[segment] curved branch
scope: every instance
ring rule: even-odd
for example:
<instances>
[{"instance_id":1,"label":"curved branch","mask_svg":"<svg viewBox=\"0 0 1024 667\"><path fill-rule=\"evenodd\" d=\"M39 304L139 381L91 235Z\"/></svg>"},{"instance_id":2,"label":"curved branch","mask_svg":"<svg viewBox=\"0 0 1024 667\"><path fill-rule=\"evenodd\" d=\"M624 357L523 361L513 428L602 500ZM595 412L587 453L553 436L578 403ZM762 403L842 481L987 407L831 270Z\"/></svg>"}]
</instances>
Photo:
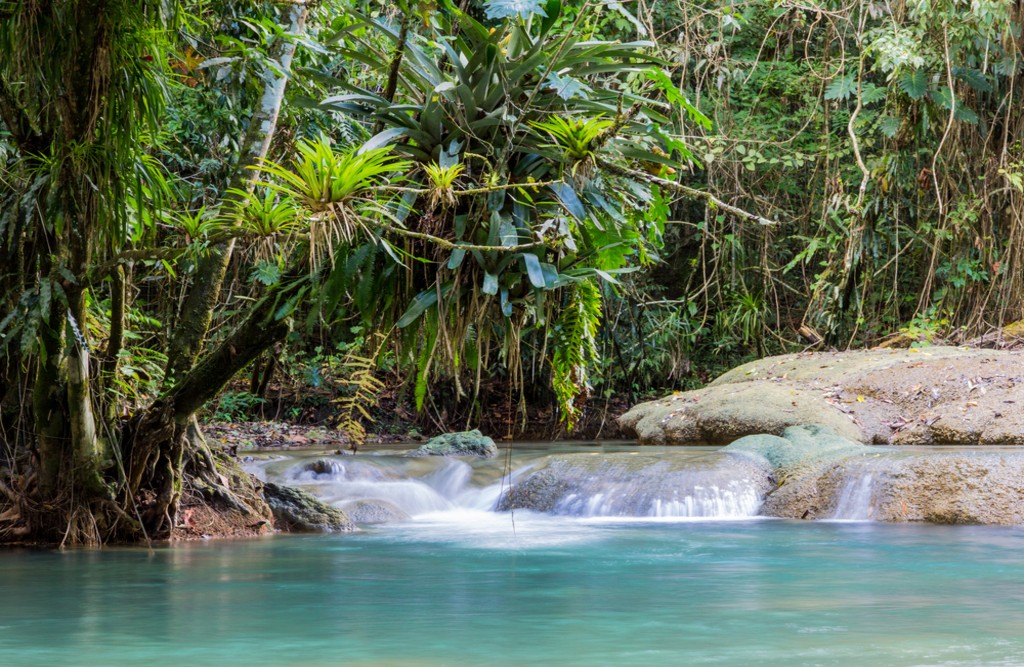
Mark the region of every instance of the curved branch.
<instances>
[{"instance_id":1,"label":"curved branch","mask_svg":"<svg viewBox=\"0 0 1024 667\"><path fill-rule=\"evenodd\" d=\"M598 159L598 164L609 172L619 176L643 181L697 199L705 200L708 204L743 218L756 222L761 225L770 226L779 224L778 221L763 217L727 203L710 193L640 171L613 164L602 159Z\"/></svg>"}]
</instances>

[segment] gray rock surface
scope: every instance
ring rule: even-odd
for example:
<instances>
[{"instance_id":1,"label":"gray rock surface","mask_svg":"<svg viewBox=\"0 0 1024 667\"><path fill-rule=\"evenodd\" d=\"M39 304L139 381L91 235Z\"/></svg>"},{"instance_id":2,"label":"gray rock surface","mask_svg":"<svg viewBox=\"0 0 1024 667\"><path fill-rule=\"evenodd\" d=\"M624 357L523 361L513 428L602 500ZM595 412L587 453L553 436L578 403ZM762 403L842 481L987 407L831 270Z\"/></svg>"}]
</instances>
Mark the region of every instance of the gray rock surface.
<instances>
[{"instance_id":1,"label":"gray rock surface","mask_svg":"<svg viewBox=\"0 0 1024 667\"><path fill-rule=\"evenodd\" d=\"M791 426L811 423L829 427L842 437L871 444L1024 444L1024 352L941 347L915 349L884 349L783 355L752 362L730 370L701 390L682 392L636 406L620 418L620 425L636 434L642 444L725 444L744 435L764 433L778 435Z\"/></svg>"},{"instance_id":2,"label":"gray rock surface","mask_svg":"<svg viewBox=\"0 0 1024 667\"><path fill-rule=\"evenodd\" d=\"M478 429L469 431L452 433L436 436L420 447L408 453L408 456L476 456L484 458L492 458L498 455L498 449L492 438L483 435Z\"/></svg>"},{"instance_id":3,"label":"gray rock surface","mask_svg":"<svg viewBox=\"0 0 1024 667\"><path fill-rule=\"evenodd\" d=\"M373 524L388 523L407 520L411 517L404 511L392 503L385 500L369 499L362 499L343 504L342 508L349 518L356 524Z\"/></svg>"},{"instance_id":4,"label":"gray rock surface","mask_svg":"<svg viewBox=\"0 0 1024 667\"><path fill-rule=\"evenodd\" d=\"M264 496L273 514L276 527L281 530L291 532L346 532L355 530L355 525L344 511L325 503L314 496L298 488L266 482L263 491Z\"/></svg>"},{"instance_id":5,"label":"gray rock surface","mask_svg":"<svg viewBox=\"0 0 1024 667\"><path fill-rule=\"evenodd\" d=\"M769 465L774 489L767 494L761 509L762 515L798 519L858 519L891 522L923 522L952 524L1024 525L1024 451L1001 450L960 451L943 449L918 451L878 449L848 440L820 426L788 427L781 436L757 435L741 438L721 451L762 460Z\"/></svg>"}]
</instances>

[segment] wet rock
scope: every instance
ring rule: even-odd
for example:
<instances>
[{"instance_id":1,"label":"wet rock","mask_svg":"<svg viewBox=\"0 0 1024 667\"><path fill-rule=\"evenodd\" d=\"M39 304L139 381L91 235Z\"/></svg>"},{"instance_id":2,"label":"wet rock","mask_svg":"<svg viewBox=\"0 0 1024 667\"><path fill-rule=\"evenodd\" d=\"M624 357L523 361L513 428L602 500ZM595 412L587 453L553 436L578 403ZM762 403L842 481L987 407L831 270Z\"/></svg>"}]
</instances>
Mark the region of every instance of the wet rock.
<instances>
[{"instance_id":1,"label":"wet rock","mask_svg":"<svg viewBox=\"0 0 1024 667\"><path fill-rule=\"evenodd\" d=\"M742 436L761 433L779 435L788 427L801 424L819 424L829 427L842 437L871 444L1024 444L1024 411L1014 407L1024 405L1024 352L944 347L912 349L878 349L827 353L793 354L762 359L732 369L701 390L678 393L636 406L620 418L621 427L636 434L642 444L724 444Z\"/></svg>"},{"instance_id":2,"label":"wet rock","mask_svg":"<svg viewBox=\"0 0 1024 667\"><path fill-rule=\"evenodd\" d=\"M498 449L492 438L482 435L479 430L474 429L470 431L443 434L430 439L427 443L407 454L407 456L476 456L484 458L492 458L498 455Z\"/></svg>"},{"instance_id":3,"label":"wet rock","mask_svg":"<svg viewBox=\"0 0 1024 667\"><path fill-rule=\"evenodd\" d=\"M499 501L498 510L528 509L533 511L574 516L734 516L754 516L763 497L773 486L769 478L769 467L763 460L712 453L699 456L615 454L596 456L585 454L551 455L520 481L516 482Z\"/></svg>"},{"instance_id":4,"label":"wet rock","mask_svg":"<svg viewBox=\"0 0 1024 667\"><path fill-rule=\"evenodd\" d=\"M922 452L879 450L847 439L824 427L811 425L787 428L781 436L757 435L741 438L720 451L761 460L770 468L774 488L766 496L760 512L766 516L800 519L854 519L893 522L913 522L1024 525L1024 451L962 451L940 450Z\"/></svg>"},{"instance_id":5,"label":"wet rock","mask_svg":"<svg viewBox=\"0 0 1024 667\"><path fill-rule=\"evenodd\" d=\"M935 451L909 454L904 452L868 453L835 462L781 487L766 500L763 511L766 515L787 518L836 518L873 520L889 522L923 522L948 524L1024 525L1024 453L984 451L968 452ZM858 507L845 506L851 494L861 496Z\"/></svg>"},{"instance_id":6,"label":"wet rock","mask_svg":"<svg viewBox=\"0 0 1024 667\"><path fill-rule=\"evenodd\" d=\"M308 463L304 467L305 470L318 474L336 475L344 472L344 467L339 462L326 458L320 458Z\"/></svg>"},{"instance_id":7,"label":"wet rock","mask_svg":"<svg viewBox=\"0 0 1024 667\"><path fill-rule=\"evenodd\" d=\"M388 523L407 520L411 517L402 509L388 501L375 499L364 499L345 503L342 508L350 519L357 524L373 524Z\"/></svg>"},{"instance_id":8,"label":"wet rock","mask_svg":"<svg viewBox=\"0 0 1024 667\"><path fill-rule=\"evenodd\" d=\"M818 425L801 425L785 428L780 436L764 434L744 437L726 447L721 451L762 461L769 467L773 489L766 497L760 512L764 515L791 518L820 518L831 515L822 510L832 496L821 488L820 482L824 473L841 461L870 452L871 448L844 437L829 428Z\"/></svg>"},{"instance_id":9,"label":"wet rock","mask_svg":"<svg viewBox=\"0 0 1024 667\"><path fill-rule=\"evenodd\" d=\"M277 528L290 532L346 532L356 529L354 524L344 511L327 504L308 493L298 488L268 482L264 484L263 494L272 512Z\"/></svg>"}]
</instances>

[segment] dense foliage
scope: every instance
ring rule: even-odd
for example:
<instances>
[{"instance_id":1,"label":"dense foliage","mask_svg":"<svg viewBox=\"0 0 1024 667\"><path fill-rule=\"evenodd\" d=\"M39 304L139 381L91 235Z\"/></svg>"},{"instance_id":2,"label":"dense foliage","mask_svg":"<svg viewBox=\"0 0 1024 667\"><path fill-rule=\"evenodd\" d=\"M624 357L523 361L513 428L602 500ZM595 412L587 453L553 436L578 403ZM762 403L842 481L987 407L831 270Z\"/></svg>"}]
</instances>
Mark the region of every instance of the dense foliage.
<instances>
[{"instance_id":1,"label":"dense foliage","mask_svg":"<svg viewBox=\"0 0 1024 667\"><path fill-rule=\"evenodd\" d=\"M967 339L1023 317L1024 169L1020 6L1007 0L889 2L602 3L547 0L442 3L30 0L0 6L0 456L0 540L25 535L87 541L169 534L183 496L192 493L239 508L247 502L232 492L196 420L202 410L232 420L265 403L270 385L323 388L338 422L358 441L384 392L437 428L478 425L499 406L512 434L530 407L551 406L566 430L616 397L700 383L715 369L744 357L813 345L870 345L902 330L908 340Z\"/></svg>"}]
</instances>

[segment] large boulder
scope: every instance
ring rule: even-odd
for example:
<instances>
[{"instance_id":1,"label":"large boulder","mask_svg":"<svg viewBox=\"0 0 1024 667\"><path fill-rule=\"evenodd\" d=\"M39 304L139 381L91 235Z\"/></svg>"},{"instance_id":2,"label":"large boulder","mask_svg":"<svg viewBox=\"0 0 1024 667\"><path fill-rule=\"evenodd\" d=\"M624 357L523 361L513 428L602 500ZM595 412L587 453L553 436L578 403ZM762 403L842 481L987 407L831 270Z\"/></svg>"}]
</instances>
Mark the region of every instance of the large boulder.
<instances>
[{"instance_id":1,"label":"large boulder","mask_svg":"<svg viewBox=\"0 0 1024 667\"><path fill-rule=\"evenodd\" d=\"M866 453L827 464L784 483L766 499L761 512L768 516L812 519L825 518L873 520L889 522L925 522L946 524L1024 525L1024 452L986 451L966 452L945 450L909 454L904 452Z\"/></svg>"},{"instance_id":2,"label":"large boulder","mask_svg":"<svg viewBox=\"0 0 1024 667\"><path fill-rule=\"evenodd\" d=\"M273 514L276 527L287 532L346 532L355 530L355 525L344 511L325 503L314 496L298 488L266 482L263 490L264 496Z\"/></svg>"},{"instance_id":3,"label":"large boulder","mask_svg":"<svg viewBox=\"0 0 1024 667\"><path fill-rule=\"evenodd\" d=\"M748 363L727 372L701 390L681 392L636 406L620 418L620 425L636 434L642 444L724 444L751 433L779 435L790 426L813 423L829 427L840 436L868 444L1024 444L1024 412L1013 407L1024 404L1024 352L946 347L912 349L886 349L782 355Z\"/></svg>"},{"instance_id":4,"label":"large boulder","mask_svg":"<svg viewBox=\"0 0 1024 667\"><path fill-rule=\"evenodd\" d=\"M419 448L408 453L407 456L475 456L485 458L492 458L498 455L498 449L492 438L483 435L479 430L475 430L438 435L431 439Z\"/></svg>"}]
</instances>

